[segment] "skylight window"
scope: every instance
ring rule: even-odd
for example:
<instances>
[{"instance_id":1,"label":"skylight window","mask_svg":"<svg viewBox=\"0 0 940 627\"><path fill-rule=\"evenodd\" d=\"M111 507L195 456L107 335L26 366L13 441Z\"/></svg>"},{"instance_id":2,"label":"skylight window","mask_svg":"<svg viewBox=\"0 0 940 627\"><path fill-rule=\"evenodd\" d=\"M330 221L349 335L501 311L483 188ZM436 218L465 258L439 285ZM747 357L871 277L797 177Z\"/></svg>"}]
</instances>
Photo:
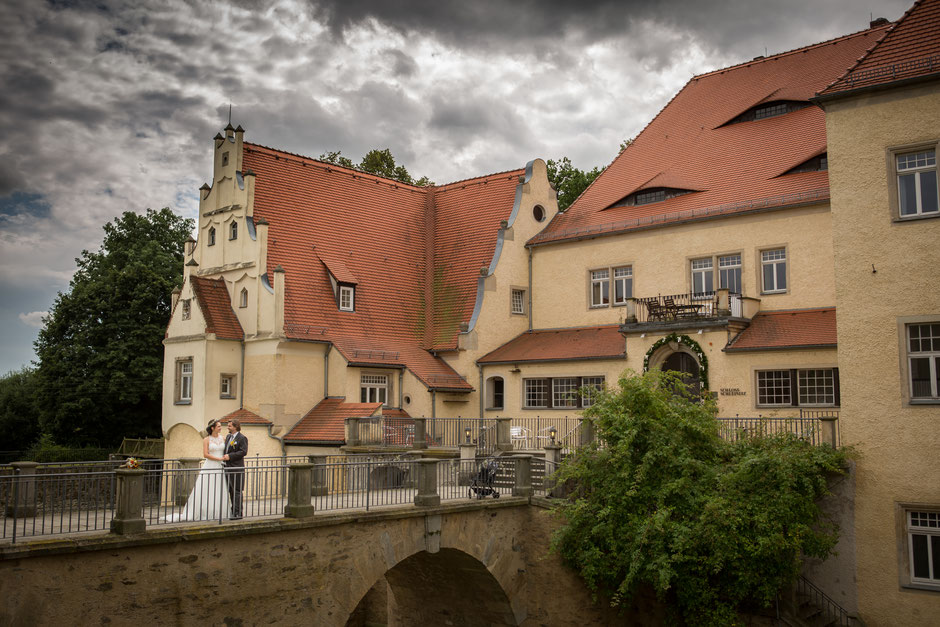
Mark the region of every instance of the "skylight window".
<instances>
[{"instance_id":1,"label":"skylight window","mask_svg":"<svg viewBox=\"0 0 940 627\"><path fill-rule=\"evenodd\" d=\"M809 102L795 101L774 101L776 102L763 103L751 108L729 121L728 124L733 124L743 122L756 121L780 116L809 106Z\"/></svg>"},{"instance_id":2,"label":"skylight window","mask_svg":"<svg viewBox=\"0 0 940 627\"><path fill-rule=\"evenodd\" d=\"M827 154L824 153L810 159L786 172L785 174L790 174L806 172L824 171L828 171L828 161Z\"/></svg>"},{"instance_id":3,"label":"skylight window","mask_svg":"<svg viewBox=\"0 0 940 627\"><path fill-rule=\"evenodd\" d=\"M662 188L652 188L641 190L629 195L625 198L611 206L614 207L637 206L660 202L679 196L690 193L695 190L660 187Z\"/></svg>"}]
</instances>

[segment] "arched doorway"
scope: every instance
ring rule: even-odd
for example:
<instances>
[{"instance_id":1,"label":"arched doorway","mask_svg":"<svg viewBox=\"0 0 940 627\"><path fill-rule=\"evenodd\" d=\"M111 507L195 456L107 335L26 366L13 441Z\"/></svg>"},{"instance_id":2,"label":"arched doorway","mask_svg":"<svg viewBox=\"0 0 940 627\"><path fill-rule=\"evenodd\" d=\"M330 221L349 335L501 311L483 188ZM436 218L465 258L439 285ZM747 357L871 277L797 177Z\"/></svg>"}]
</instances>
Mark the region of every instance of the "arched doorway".
<instances>
[{"instance_id":1,"label":"arched doorway","mask_svg":"<svg viewBox=\"0 0 940 627\"><path fill-rule=\"evenodd\" d=\"M508 597L496 579L480 561L460 550L443 548L437 553L419 552L402 561L386 572L361 600L347 622L347 627L363 627L374 624L392 624L405 626L448 625L470 627L479 625L517 626L516 620Z\"/></svg>"},{"instance_id":2,"label":"arched doorway","mask_svg":"<svg viewBox=\"0 0 940 627\"><path fill-rule=\"evenodd\" d=\"M660 367L664 371L673 371L681 374L688 390L688 394L693 398L698 398L701 394L701 388L700 369L697 361L694 356L686 352L681 351L674 352L667 356Z\"/></svg>"}]
</instances>

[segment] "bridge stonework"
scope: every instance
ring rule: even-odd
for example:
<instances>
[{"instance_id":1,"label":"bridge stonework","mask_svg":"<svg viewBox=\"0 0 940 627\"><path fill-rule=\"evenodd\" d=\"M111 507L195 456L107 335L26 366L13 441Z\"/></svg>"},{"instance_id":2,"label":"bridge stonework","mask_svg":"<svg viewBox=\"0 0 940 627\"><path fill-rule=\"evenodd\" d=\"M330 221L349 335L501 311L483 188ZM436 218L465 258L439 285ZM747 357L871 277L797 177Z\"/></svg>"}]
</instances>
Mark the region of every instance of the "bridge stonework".
<instances>
[{"instance_id":1,"label":"bridge stonework","mask_svg":"<svg viewBox=\"0 0 940 627\"><path fill-rule=\"evenodd\" d=\"M654 602L644 602L623 616L594 601L577 575L562 566L558 557L547 552L551 531L556 523L537 499L509 498L429 507L325 515L303 520L283 519L153 530L134 536L104 536L30 542L0 548L0 625L99 624L260 625L278 624L341 625L573 625L661 624L662 612Z\"/></svg>"}]
</instances>

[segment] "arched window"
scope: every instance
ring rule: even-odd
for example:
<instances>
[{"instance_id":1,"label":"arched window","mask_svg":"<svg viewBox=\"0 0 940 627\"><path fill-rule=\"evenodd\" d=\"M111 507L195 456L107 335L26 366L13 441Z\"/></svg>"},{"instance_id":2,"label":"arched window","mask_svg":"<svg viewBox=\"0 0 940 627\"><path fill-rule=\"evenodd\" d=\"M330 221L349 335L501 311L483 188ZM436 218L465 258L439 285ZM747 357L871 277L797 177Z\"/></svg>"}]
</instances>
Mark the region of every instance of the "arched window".
<instances>
[{"instance_id":1,"label":"arched window","mask_svg":"<svg viewBox=\"0 0 940 627\"><path fill-rule=\"evenodd\" d=\"M503 377L495 376L487 379L486 388L486 409L504 409L504 382Z\"/></svg>"},{"instance_id":2,"label":"arched window","mask_svg":"<svg viewBox=\"0 0 940 627\"><path fill-rule=\"evenodd\" d=\"M229 230L229 240L236 240L238 236L238 227L237 222L233 221L230 225Z\"/></svg>"},{"instance_id":3,"label":"arched window","mask_svg":"<svg viewBox=\"0 0 940 627\"><path fill-rule=\"evenodd\" d=\"M208 239L207 246L214 246L216 242L216 231L214 227L210 227L208 234Z\"/></svg>"},{"instance_id":4,"label":"arched window","mask_svg":"<svg viewBox=\"0 0 940 627\"><path fill-rule=\"evenodd\" d=\"M247 288L243 288L240 293L239 307L244 308L248 307L248 292Z\"/></svg>"}]
</instances>

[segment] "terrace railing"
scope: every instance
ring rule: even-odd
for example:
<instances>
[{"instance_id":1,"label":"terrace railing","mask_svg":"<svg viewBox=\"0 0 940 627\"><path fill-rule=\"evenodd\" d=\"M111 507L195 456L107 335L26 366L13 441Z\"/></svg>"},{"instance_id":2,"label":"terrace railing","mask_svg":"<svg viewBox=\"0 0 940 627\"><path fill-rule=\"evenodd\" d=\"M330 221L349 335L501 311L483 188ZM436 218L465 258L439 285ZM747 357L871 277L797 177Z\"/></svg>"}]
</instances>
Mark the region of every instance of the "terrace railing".
<instances>
[{"instance_id":1,"label":"terrace railing","mask_svg":"<svg viewBox=\"0 0 940 627\"><path fill-rule=\"evenodd\" d=\"M729 441L735 441L743 438L785 434L791 434L813 445L827 444L834 447L840 447L840 434L838 424L838 415L830 415L815 417L751 417L718 418L720 436Z\"/></svg>"},{"instance_id":2,"label":"terrace railing","mask_svg":"<svg viewBox=\"0 0 940 627\"><path fill-rule=\"evenodd\" d=\"M655 296L631 299L627 306L626 322L640 324L685 322L734 317L744 317L746 314L742 295L724 290L696 293L692 292L679 294Z\"/></svg>"}]
</instances>

